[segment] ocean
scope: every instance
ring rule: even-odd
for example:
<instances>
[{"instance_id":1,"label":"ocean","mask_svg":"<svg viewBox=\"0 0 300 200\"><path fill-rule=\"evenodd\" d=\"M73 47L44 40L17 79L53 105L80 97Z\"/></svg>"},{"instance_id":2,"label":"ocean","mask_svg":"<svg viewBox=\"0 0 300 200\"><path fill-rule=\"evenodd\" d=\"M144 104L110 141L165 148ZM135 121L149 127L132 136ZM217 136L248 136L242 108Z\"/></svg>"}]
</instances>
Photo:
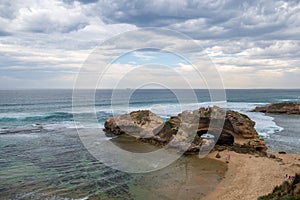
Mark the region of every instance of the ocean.
<instances>
[{"instance_id":1,"label":"ocean","mask_svg":"<svg viewBox=\"0 0 300 200\"><path fill-rule=\"evenodd\" d=\"M63 199L83 199L87 197L97 197L103 199L134 199L158 192L154 189L145 190L140 184L150 185L154 183L148 180L156 180L158 173L148 177L144 175L133 175L110 168L91 156L79 139L75 127L74 114L83 118L90 115L87 105L91 102L82 103L75 113L72 107L72 90L62 90L0 90L0 99L0 196L4 199L38 199L42 198ZM226 90L226 101L224 108L238 111L247 115L256 122L255 127L260 136L264 138L270 151L285 151L289 153L300 153L300 117L292 115L280 115L249 112L254 108L273 102L292 101L300 101L300 90L263 89L259 90ZM175 90L141 89L133 92L128 105L121 104L112 106L112 90L96 90L94 103L97 120L97 126L103 128L105 119L114 115L123 114L131 111L148 109L165 119L184 110L192 110L198 107L211 105L209 92L205 90L194 90L198 103L186 101L180 102L176 97L175 93L184 95L187 90ZM215 177L209 180L215 184L223 174L217 172L222 170L216 169ZM180 171L183 161L179 160L176 165ZM208 172L201 175L209 179L207 174L212 174Z\"/></svg>"}]
</instances>

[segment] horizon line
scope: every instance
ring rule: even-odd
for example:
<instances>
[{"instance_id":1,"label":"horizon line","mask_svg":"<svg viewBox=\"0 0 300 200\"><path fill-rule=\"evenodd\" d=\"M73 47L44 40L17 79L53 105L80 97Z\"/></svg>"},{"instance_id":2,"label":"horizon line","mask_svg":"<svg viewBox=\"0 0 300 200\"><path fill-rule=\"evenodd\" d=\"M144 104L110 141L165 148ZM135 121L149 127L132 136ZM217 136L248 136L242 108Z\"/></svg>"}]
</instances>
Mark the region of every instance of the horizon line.
<instances>
[{"instance_id":1,"label":"horizon line","mask_svg":"<svg viewBox=\"0 0 300 200\"><path fill-rule=\"evenodd\" d=\"M210 88L212 89L204 88L169 88L171 89L165 88L140 88L136 89L132 88L117 88L119 89L111 88L97 88L96 90L223 90L221 89L228 90L300 90L300 88ZM0 88L0 90L41 90L74 90L74 88L10 88L4 89L6 88ZM77 88L80 90L94 90L93 88Z\"/></svg>"}]
</instances>

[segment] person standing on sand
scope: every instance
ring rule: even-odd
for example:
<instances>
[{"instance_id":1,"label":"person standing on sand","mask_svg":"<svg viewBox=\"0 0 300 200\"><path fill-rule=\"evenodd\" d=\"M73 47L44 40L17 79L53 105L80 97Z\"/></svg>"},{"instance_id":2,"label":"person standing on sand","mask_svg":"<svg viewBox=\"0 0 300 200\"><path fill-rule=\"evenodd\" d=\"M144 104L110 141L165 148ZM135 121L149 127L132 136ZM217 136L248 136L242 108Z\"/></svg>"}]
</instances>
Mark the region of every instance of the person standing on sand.
<instances>
[{"instance_id":1,"label":"person standing on sand","mask_svg":"<svg viewBox=\"0 0 300 200\"><path fill-rule=\"evenodd\" d=\"M226 154L225 156L225 160L228 161L230 160L230 154Z\"/></svg>"}]
</instances>

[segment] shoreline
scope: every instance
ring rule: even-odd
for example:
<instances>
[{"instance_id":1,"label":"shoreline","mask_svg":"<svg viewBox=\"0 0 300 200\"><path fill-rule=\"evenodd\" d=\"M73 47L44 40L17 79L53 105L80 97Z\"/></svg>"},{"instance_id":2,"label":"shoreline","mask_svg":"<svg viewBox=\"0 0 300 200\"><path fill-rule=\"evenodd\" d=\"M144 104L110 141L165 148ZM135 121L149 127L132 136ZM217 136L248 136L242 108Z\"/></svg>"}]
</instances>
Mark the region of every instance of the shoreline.
<instances>
[{"instance_id":1,"label":"shoreline","mask_svg":"<svg viewBox=\"0 0 300 200\"><path fill-rule=\"evenodd\" d=\"M216 158L217 151L212 152L206 157L221 161L226 163L225 158L226 153L230 155L230 159L227 164L228 168L223 179L221 181L211 193L204 197L204 200L218 199L223 200L233 200L237 199L250 200L256 199L273 191L274 187L283 183L285 174L293 175L297 172L300 173L300 155L294 154L273 154L278 158L283 159L281 161L267 157L261 157L256 155L246 154L241 154L231 151L224 150L226 151L219 152L222 158Z\"/></svg>"}]
</instances>

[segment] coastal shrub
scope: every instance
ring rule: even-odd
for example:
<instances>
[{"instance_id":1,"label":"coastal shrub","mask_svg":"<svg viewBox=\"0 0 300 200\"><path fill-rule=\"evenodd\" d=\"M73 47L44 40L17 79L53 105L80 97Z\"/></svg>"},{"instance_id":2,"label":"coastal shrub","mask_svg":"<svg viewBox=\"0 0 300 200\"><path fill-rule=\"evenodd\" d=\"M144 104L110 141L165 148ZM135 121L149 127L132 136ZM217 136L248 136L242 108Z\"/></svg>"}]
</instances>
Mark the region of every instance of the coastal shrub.
<instances>
[{"instance_id":1,"label":"coastal shrub","mask_svg":"<svg viewBox=\"0 0 300 200\"><path fill-rule=\"evenodd\" d=\"M172 129L173 128L173 124L169 121L166 121L165 124L167 125Z\"/></svg>"},{"instance_id":2,"label":"coastal shrub","mask_svg":"<svg viewBox=\"0 0 300 200\"><path fill-rule=\"evenodd\" d=\"M142 114L138 114L137 119L140 124L141 122L143 117Z\"/></svg>"},{"instance_id":3,"label":"coastal shrub","mask_svg":"<svg viewBox=\"0 0 300 200\"><path fill-rule=\"evenodd\" d=\"M196 141L200 140L201 139L199 135L197 133L194 138Z\"/></svg>"},{"instance_id":4,"label":"coastal shrub","mask_svg":"<svg viewBox=\"0 0 300 200\"><path fill-rule=\"evenodd\" d=\"M209 117L214 114L214 111L211 109L207 110L207 111L203 113L205 117Z\"/></svg>"},{"instance_id":5,"label":"coastal shrub","mask_svg":"<svg viewBox=\"0 0 300 200\"><path fill-rule=\"evenodd\" d=\"M281 199L284 200L300 200L300 196L285 196Z\"/></svg>"},{"instance_id":6,"label":"coastal shrub","mask_svg":"<svg viewBox=\"0 0 300 200\"><path fill-rule=\"evenodd\" d=\"M240 113L240 115L247 119L250 119L247 115Z\"/></svg>"}]
</instances>

